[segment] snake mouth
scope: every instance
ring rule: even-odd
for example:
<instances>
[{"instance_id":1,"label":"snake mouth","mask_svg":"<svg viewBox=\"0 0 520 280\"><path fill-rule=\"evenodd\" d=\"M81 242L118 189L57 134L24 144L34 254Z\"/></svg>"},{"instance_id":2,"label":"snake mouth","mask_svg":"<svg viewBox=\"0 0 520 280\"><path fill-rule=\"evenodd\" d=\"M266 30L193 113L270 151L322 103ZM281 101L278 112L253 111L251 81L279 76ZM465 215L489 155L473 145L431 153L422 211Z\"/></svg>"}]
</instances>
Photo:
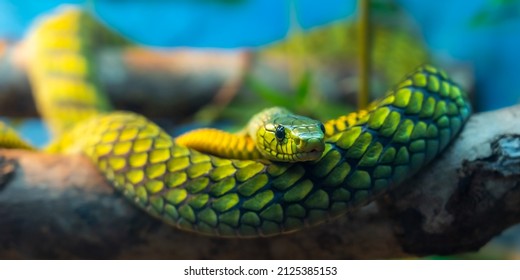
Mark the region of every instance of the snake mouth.
<instances>
[{"instance_id":1,"label":"snake mouth","mask_svg":"<svg viewBox=\"0 0 520 280\"><path fill-rule=\"evenodd\" d=\"M294 160L301 161L311 161L316 160L320 158L324 150L325 149L314 148L309 151L297 153L294 156Z\"/></svg>"},{"instance_id":2,"label":"snake mouth","mask_svg":"<svg viewBox=\"0 0 520 280\"><path fill-rule=\"evenodd\" d=\"M317 138L313 138L303 142L300 146L299 144L299 149L295 155L295 160L300 161L311 161L319 159L323 153L325 149L325 145L324 144L323 139Z\"/></svg>"},{"instance_id":3,"label":"snake mouth","mask_svg":"<svg viewBox=\"0 0 520 280\"><path fill-rule=\"evenodd\" d=\"M311 150L303 152L301 151L296 153L290 154L281 154L283 153L278 154L277 159L278 161L287 162L297 162L308 161L312 161L320 159L323 153L324 149L311 149Z\"/></svg>"}]
</instances>

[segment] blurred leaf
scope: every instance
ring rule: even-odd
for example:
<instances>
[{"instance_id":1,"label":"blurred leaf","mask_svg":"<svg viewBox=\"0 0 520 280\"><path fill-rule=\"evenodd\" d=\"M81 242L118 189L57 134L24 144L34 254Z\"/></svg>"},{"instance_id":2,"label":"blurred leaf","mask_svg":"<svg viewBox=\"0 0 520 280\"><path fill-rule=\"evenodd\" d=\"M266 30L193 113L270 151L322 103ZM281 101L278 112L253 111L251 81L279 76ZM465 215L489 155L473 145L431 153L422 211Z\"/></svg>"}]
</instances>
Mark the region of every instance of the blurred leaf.
<instances>
[{"instance_id":1,"label":"blurred leaf","mask_svg":"<svg viewBox=\"0 0 520 280\"><path fill-rule=\"evenodd\" d=\"M312 78L310 71L305 71L299 81L296 89L296 93L295 100L298 105L302 105L305 101L309 95Z\"/></svg>"},{"instance_id":2,"label":"blurred leaf","mask_svg":"<svg viewBox=\"0 0 520 280\"><path fill-rule=\"evenodd\" d=\"M250 87L253 92L257 94L265 100L271 103L276 106L280 106L290 108L294 106L290 98L288 98L286 93L272 89L272 88L262 83L256 79L250 76L246 77L246 84Z\"/></svg>"},{"instance_id":3,"label":"blurred leaf","mask_svg":"<svg viewBox=\"0 0 520 280\"><path fill-rule=\"evenodd\" d=\"M313 106L312 111L312 117L322 121L329 120L355 111L355 106L338 103L324 102L318 102Z\"/></svg>"},{"instance_id":4,"label":"blurred leaf","mask_svg":"<svg viewBox=\"0 0 520 280\"><path fill-rule=\"evenodd\" d=\"M391 24L376 23L373 25L372 42L372 62L373 71L381 74L382 79L388 87L401 80L403 76L418 65L430 61L428 50L424 41L420 39L421 35L405 26L393 28ZM305 59L311 63L305 65L307 69L326 68L330 65L337 65L343 69L354 70L357 63L358 47L357 26L355 22L348 20L327 26L310 30L305 33L306 53ZM303 56L293 51L287 51L290 44L297 44L297 41L291 33L288 38L260 51L264 54L282 55L293 64L292 60L301 60ZM374 17L374 22L379 21L380 17ZM291 69L291 73L297 73L296 70Z\"/></svg>"},{"instance_id":5,"label":"blurred leaf","mask_svg":"<svg viewBox=\"0 0 520 280\"><path fill-rule=\"evenodd\" d=\"M492 0L491 3L493 5L498 6L505 5L509 4L516 3L520 2L520 1L516 0Z\"/></svg>"},{"instance_id":6,"label":"blurred leaf","mask_svg":"<svg viewBox=\"0 0 520 280\"><path fill-rule=\"evenodd\" d=\"M470 19L469 26L474 28L499 25L511 20L516 20L520 19L520 0L490 0L487 4L483 5L483 7Z\"/></svg>"},{"instance_id":7,"label":"blurred leaf","mask_svg":"<svg viewBox=\"0 0 520 280\"><path fill-rule=\"evenodd\" d=\"M401 11L401 9L395 1L381 0L372 0L370 3L370 11L373 12L379 12L384 13L393 14L397 13Z\"/></svg>"}]
</instances>

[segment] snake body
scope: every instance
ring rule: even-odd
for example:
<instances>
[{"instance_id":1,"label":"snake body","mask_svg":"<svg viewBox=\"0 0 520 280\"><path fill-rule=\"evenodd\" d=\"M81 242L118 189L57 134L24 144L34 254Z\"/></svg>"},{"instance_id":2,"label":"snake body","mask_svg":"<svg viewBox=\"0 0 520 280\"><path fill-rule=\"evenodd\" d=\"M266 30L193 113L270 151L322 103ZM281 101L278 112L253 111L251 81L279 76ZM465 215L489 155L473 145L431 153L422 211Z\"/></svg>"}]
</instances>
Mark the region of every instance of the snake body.
<instances>
[{"instance_id":1,"label":"snake body","mask_svg":"<svg viewBox=\"0 0 520 280\"><path fill-rule=\"evenodd\" d=\"M31 67L33 83L42 111L52 108L66 109L76 102L73 95L60 95L64 86L59 83L45 82L51 77L73 77L78 89L92 88L80 91L81 108L88 108L87 112L73 118L76 124L59 134L46 151L61 153L80 153L88 156L111 184L127 198L149 214L180 229L222 237L246 237L269 236L296 231L344 214L373 200L380 194L411 176L437 156L459 132L472 111L462 90L442 71L430 66L422 66L407 76L381 99L376 101L366 110L325 122L325 141L323 153L317 160L306 162L283 162L231 159L203 153L179 144L159 127L142 116L131 112L90 113L95 107L107 108L105 99L94 86L90 72L92 64L80 51L56 52L56 46L49 47L38 42L39 53ZM51 64L40 63L43 57L63 55L70 53L73 61L81 61L82 69L71 73L69 67ZM77 29L58 32L80 40ZM71 20L70 11L62 14L62 18ZM40 24L40 30L47 30L45 24ZM54 119L60 123L61 116Z\"/></svg>"}]
</instances>

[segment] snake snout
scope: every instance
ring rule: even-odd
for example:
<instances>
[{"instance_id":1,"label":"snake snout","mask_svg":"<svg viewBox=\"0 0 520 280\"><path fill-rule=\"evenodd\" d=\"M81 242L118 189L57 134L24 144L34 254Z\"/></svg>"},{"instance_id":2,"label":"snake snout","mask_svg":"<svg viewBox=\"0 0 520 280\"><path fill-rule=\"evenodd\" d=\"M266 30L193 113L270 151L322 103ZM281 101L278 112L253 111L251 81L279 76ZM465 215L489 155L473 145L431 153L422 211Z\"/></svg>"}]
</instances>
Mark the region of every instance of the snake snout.
<instances>
[{"instance_id":1,"label":"snake snout","mask_svg":"<svg viewBox=\"0 0 520 280\"><path fill-rule=\"evenodd\" d=\"M302 152L322 152L324 149L324 142L322 138L311 138L304 141L301 141L298 147Z\"/></svg>"}]
</instances>

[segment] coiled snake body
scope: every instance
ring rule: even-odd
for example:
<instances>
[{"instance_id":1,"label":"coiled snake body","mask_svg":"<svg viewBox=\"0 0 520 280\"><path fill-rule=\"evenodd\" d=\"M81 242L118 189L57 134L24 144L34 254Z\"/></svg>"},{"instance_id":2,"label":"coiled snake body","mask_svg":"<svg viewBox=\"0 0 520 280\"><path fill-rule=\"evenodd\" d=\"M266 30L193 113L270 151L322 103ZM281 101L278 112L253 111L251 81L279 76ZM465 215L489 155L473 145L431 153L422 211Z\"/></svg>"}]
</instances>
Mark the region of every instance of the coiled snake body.
<instances>
[{"instance_id":1,"label":"coiled snake body","mask_svg":"<svg viewBox=\"0 0 520 280\"><path fill-rule=\"evenodd\" d=\"M32 39L35 56L29 68L37 102L44 117L54 125L57 138L46 150L50 152L86 154L111 184L126 197L149 214L181 229L212 235L230 237L270 236L294 231L334 218L371 201L379 194L414 174L439 154L458 133L470 115L470 107L461 89L442 71L430 66L420 67L405 78L383 98L376 101L366 110L325 122L325 140L323 153L317 160L306 162L275 162L224 158L199 152L179 144L160 128L140 115L127 112L109 112L108 103L92 81L92 63L84 54L88 40L81 40L79 23L82 14L73 9L41 22L33 32ZM58 46L50 36L62 36L60 41L69 44Z\"/></svg>"}]
</instances>

